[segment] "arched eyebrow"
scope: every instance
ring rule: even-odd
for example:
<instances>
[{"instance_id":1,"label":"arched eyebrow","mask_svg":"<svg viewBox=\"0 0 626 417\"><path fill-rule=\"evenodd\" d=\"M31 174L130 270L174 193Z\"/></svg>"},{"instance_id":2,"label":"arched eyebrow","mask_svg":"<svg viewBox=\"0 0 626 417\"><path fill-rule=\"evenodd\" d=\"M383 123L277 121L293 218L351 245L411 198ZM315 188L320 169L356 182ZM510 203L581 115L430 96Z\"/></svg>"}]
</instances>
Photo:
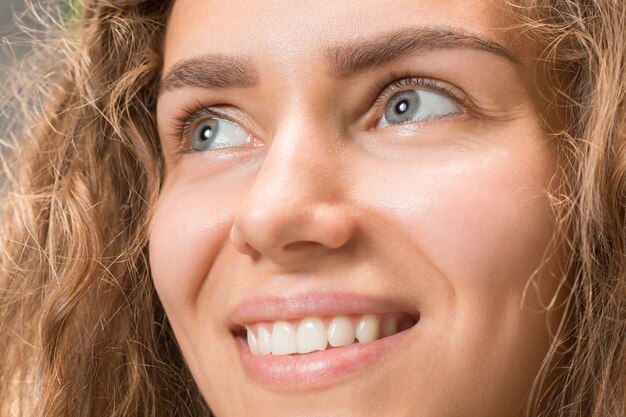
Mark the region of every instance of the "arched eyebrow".
<instances>
[{"instance_id":1,"label":"arched eyebrow","mask_svg":"<svg viewBox=\"0 0 626 417\"><path fill-rule=\"evenodd\" d=\"M337 78L345 78L392 63L408 55L439 49L470 49L487 52L504 58L517 65L521 62L504 47L496 42L477 35L437 28L410 28L381 35L372 38L332 47L327 50L327 58L330 62L331 74Z\"/></svg>"},{"instance_id":2,"label":"arched eyebrow","mask_svg":"<svg viewBox=\"0 0 626 417\"><path fill-rule=\"evenodd\" d=\"M354 41L329 47L325 55L330 65L331 76L342 79L392 63L408 55L438 49L472 49L487 52L505 58L515 64L519 64L519 60L512 55L506 48L495 42L477 35L437 28L410 28L388 33L380 34L368 39ZM166 91L188 86L212 89L243 88L256 86L259 81L258 71L249 57L218 54L208 55L181 60L174 65L163 78L160 85L160 92Z\"/></svg>"},{"instance_id":3,"label":"arched eyebrow","mask_svg":"<svg viewBox=\"0 0 626 417\"><path fill-rule=\"evenodd\" d=\"M188 86L211 89L219 89L241 87L251 87L257 85L259 76L250 58L217 54L213 54L181 60L174 65L163 78L160 84L160 92Z\"/></svg>"}]
</instances>

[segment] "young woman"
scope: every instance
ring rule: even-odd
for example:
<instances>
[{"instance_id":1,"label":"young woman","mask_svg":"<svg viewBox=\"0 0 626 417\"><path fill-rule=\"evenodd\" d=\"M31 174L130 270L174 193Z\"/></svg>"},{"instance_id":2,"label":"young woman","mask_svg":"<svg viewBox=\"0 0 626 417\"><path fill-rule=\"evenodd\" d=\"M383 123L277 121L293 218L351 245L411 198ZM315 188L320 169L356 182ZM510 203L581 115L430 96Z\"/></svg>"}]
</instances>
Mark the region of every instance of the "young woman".
<instances>
[{"instance_id":1,"label":"young woman","mask_svg":"<svg viewBox=\"0 0 626 417\"><path fill-rule=\"evenodd\" d=\"M331 2L179 0L175 2L92 0L67 38L69 47L55 68L39 61L53 81L41 113L18 134L5 163L0 306L0 408L2 415L101 416L623 416L626 411L626 102L626 5L616 0L505 3L501 1L362 0Z\"/></svg>"}]
</instances>

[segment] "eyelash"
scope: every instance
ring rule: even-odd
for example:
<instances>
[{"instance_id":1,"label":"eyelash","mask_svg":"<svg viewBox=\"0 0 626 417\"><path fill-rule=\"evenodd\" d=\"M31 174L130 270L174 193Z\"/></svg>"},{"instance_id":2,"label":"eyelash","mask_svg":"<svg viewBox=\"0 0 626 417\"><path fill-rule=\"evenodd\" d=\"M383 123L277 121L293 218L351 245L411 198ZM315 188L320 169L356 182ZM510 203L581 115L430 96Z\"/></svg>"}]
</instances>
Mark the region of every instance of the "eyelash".
<instances>
[{"instance_id":1,"label":"eyelash","mask_svg":"<svg viewBox=\"0 0 626 417\"><path fill-rule=\"evenodd\" d=\"M472 109L472 102L466 97L462 95L454 89L442 82L431 78L410 73L400 74L392 72L387 78L377 84L371 91L372 95L377 94L377 98L372 106L377 109L385 103L395 94L409 87L421 87L441 94L449 98L454 101L466 110Z\"/></svg>"},{"instance_id":2,"label":"eyelash","mask_svg":"<svg viewBox=\"0 0 626 417\"><path fill-rule=\"evenodd\" d=\"M228 116L205 106L200 101L196 101L193 105L187 107L183 107L180 114L174 118L173 128L176 135L182 142L187 135L188 135L191 127L195 121L205 116L209 116L217 118L220 118L232 121Z\"/></svg>"},{"instance_id":3,"label":"eyelash","mask_svg":"<svg viewBox=\"0 0 626 417\"><path fill-rule=\"evenodd\" d=\"M461 95L450 87L434 79L407 73L402 76L392 71L388 77L374 86L371 90L371 95L377 95L377 98L373 104L373 108L378 109L392 97L396 93L408 87L420 87L428 89L444 95L459 104L463 109L468 110L472 108L472 103L468 98ZM238 123L227 115L207 107L197 100L193 105L182 108L181 114L175 117L173 127L175 134L179 139L182 145L185 138L188 134L194 122L206 116L225 119L234 123Z\"/></svg>"}]
</instances>

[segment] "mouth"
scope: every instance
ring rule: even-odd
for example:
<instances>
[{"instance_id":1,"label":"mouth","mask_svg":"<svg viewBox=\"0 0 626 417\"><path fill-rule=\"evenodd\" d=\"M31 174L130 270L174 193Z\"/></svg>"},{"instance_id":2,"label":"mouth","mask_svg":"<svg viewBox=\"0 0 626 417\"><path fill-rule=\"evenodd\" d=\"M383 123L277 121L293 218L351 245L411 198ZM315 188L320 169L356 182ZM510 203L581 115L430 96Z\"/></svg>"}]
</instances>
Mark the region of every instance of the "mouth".
<instances>
[{"instance_id":1,"label":"mouth","mask_svg":"<svg viewBox=\"0 0 626 417\"><path fill-rule=\"evenodd\" d=\"M243 368L249 377L258 383L280 389L292 389L318 387L331 384L372 367L391 351L397 351L416 329L420 318L419 313L391 302L377 298L338 294L309 294L294 298L264 298L242 304L233 314L231 331L236 342Z\"/></svg>"},{"instance_id":2,"label":"mouth","mask_svg":"<svg viewBox=\"0 0 626 417\"><path fill-rule=\"evenodd\" d=\"M251 354L256 356L275 355L302 355L350 345L357 343L367 343L392 336L398 333L410 329L419 321L408 313L395 312L379 314L370 313L354 315L343 314L330 317L309 317L299 320L281 320L265 322L244 324L240 329L235 331L235 337L246 342Z\"/></svg>"}]
</instances>

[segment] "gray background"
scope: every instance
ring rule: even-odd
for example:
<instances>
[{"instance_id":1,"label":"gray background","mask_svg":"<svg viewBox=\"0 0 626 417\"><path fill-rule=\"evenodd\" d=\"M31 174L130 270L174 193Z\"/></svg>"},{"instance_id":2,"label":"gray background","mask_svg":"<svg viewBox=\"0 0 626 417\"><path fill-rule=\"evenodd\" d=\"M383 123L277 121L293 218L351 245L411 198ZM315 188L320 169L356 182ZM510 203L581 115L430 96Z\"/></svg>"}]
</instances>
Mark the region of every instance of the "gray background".
<instances>
[{"instance_id":1,"label":"gray background","mask_svg":"<svg viewBox=\"0 0 626 417\"><path fill-rule=\"evenodd\" d=\"M8 66L12 65L14 61L24 55L28 50L24 36L19 36L19 31L13 21L13 12L21 13L26 9L25 0L0 0L0 75L6 77L6 70ZM5 131L6 116L0 112L0 132Z\"/></svg>"},{"instance_id":2,"label":"gray background","mask_svg":"<svg viewBox=\"0 0 626 417\"><path fill-rule=\"evenodd\" d=\"M13 16L14 12L21 14L25 11L26 7L25 0L0 0L0 38L2 41L0 44L0 65L9 65L17 54L18 59L25 52L27 48L23 45L24 41L24 36L19 37L19 30L13 21ZM7 45L8 41L11 45Z\"/></svg>"},{"instance_id":3,"label":"gray background","mask_svg":"<svg viewBox=\"0 0 626 417\"><path fill-rule=\"evenodd\" d=\"M4 37L16 31L12 21L12 12L14 11L21 12L26 8L24 0L0 0L0 37ZM6 62L6 57L2 56L3 62Z\"/></svg>"}]
</instances>

